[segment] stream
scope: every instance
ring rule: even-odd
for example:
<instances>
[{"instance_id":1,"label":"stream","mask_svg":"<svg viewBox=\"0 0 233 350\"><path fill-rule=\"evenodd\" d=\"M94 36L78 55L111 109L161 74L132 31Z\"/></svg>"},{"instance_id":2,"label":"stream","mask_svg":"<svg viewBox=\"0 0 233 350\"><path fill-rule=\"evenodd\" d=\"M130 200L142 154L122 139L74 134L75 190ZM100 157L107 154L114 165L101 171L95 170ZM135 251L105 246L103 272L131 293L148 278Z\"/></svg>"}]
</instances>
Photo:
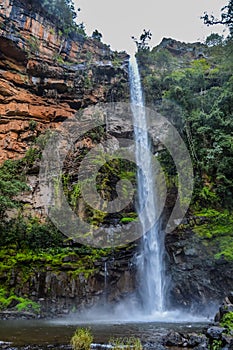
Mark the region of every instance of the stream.
<instances>
[{"instance_id":1,"label":"stream","mask_svg":"<svg viewBox=\"0 0 233 350\"><path fill-rule=\"evenodd\" d=\"M139 337L144 344L155 343L161 343L161 338L171 331L171 330L186 333L195 332L200 332L208 323L162 323L158 322L116 323L103 323L75 324L62 319L60 320L12 320L0 321L0 349L16 350L21 349L29 350L36 349L40 350L51 349L70 349L69 344L71 338L75 331L79 327L89 327L94 337L94 343L107 344L110 338L115 337ZM155 349L157 347L151 347Z\"/></svg>"}]
</instances>

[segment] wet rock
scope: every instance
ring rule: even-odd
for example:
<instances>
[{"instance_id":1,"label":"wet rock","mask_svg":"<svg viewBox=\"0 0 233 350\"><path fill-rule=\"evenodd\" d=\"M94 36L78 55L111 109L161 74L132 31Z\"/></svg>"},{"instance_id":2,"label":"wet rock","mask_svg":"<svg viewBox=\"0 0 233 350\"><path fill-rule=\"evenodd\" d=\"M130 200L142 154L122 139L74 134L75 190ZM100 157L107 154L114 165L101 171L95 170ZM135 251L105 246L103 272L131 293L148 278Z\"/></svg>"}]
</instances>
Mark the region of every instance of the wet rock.
<instances>
[{"instance_id":1,"label":"wet rock","mask_svg":"<svg viewBox=\"0 0 233 350\"><path fill-rule=\"evenodd\" d=\"M213 327L208 328L206 332L207 337L208 337L213 340L220 340L222 338L222 334L227 330L225 328L216 326L211 326Z\"/></svg>"},{"instance_id":2,"label":"wet rock","mask_svg":"<svg viewBox=\"0 0 233 350\"><path fill-rule=\"evenodd\" d=\"M38 315L31 312L15 311L8 310L6 311L1 311L0 314L0 319L6 320L19 319L33 319L38 318Z\"/></svg>"},{"instance_id":3,"label":"wet rock","mask_svg":"<svg viewBox=\"0 0 233 350\"><path fill-rule=\"evenodd\" d=\"M228 294L228 298L231 304L233 304L233 291L232 291Z\"/></svg>"},{"instance_id":4,"label":"wet rock","mask_svg":"<svg viewBox=\"0 0 233 350\"><path fill-rule=\"evenodd\" d=\"M214 322L220 322L225 314L230 313L228 312L233 312L232 294L232 292L230 292L225 298L223 303L220 307L219 310L215 316L214 320L216 321Z\"/></svg>"},{"instance_id":5,"label":"wet rock","mask_svg":"<svg viewBox=\"0 0 233 350\"><path fill-rule=\"evenodd\" d=\"M232 267L232 263L224 260L220 265L215 258L212 251L207 251L202 239L189 228L181 231L183 232L174 232L166 236L165 243L168 252L167 259L167 275L171 276L172 281L169 298L171 307L182 307L188 310L192 309L194 313L200 313L208 315L214 314L218 306L222 301L222 296L228 294L232 287L233 282ZM226 308L230 311L231 307L228 302L228 306L224 305L224 309L220 311L223 313Z\"/></svg>"},{"instance_id":6,"label":"wet rock","mask_svg":"<svg viewBox=\"0 0 233 350\"><path fill-rule=\"evenodd\" d=\"M164 341L164 345L169 346L182 346L185 341L185 339L181 334L177 332L172 331L166 335Z\"/></svg>"},{"instance_id":7,"label":"wet rock","mask_svg":"<svg viewBox=\"0 0 233 350\"><path fill-rule=\"evenodd\" d=\"M190 347L194 348L200 346L206 346L206 342L207 340L205 335L191 334L189 334L188 337L188 347Z\"/></svg>"},{"instance_id":8,"label":"wet rock","mask_svg":"<svg viewBox=\"0 0 233 350\"><path fill-rule=\"evenodd\" d=\"M228 335L224 334L222 336L222 343L224 346L224 348L231 349L233 349L233 333L232 335Z\"/></svg>"}]
</instances>

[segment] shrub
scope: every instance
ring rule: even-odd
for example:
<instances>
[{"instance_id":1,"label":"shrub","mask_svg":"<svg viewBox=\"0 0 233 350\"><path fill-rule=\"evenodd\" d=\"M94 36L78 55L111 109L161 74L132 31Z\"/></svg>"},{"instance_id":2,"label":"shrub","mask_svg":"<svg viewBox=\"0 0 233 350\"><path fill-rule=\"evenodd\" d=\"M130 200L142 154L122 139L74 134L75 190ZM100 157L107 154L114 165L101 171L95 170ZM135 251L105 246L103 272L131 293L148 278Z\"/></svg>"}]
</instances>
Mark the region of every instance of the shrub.
<instances>
[{"instance_id":1,"label":"shrub","mask_svg":"<svg viewBox=\"0 0 233 350\"><path fill-rule=\"evenodd\" d=\"M80 328L78 329L77 329L71 340L71 345L73 350L87 350L91 349L91 344L93 340L93 337L89 329Z\"/></svg>"},{"instance_id":2,"label":"shrub","mask_svg":"<svg viewBox=\"0 0 233 350\"><path fill-rule=\"evenodd\" d=\"M112 338L109 340L109 344L113 347L114 350L123 350L121 349L128 350L142 350L142 346L141 342L139 338L131 337L128 338L126 337L122 338Z\"/></svg>"},{"instance_id":3,"label":"shrub","mask_svg":"<svg viewBox=\"0 0 233 350\"><path fill-rule=\"evenodd\" d=\"M224 314L222 319L220 323L221 326L227 328L228 332L232 331L233 329L233 312L229 312L225 314Z\"/></svg>"}]
</instances>

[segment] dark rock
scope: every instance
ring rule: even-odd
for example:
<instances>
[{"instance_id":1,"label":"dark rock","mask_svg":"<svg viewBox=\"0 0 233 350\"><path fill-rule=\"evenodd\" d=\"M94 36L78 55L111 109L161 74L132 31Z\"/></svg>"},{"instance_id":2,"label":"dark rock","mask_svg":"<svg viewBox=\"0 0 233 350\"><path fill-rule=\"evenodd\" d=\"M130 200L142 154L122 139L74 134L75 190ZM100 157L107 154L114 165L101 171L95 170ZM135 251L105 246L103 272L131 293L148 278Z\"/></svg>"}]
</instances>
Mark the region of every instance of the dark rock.
<instances>
[{"instance_id":1,"label":"dark rock","mask_svg":"<svg viewBox=\"0 0 233 350\"><path fill-rule=\"evenodd\" d=\"M233 304L233 291L232 291L227 295L229 296L227 296L231 304Z\"/></svg>"},{"instance_id":2,"label":"dark rock","mask_svg":"<svg viewBox=\"0 0 233 350\"><path fill-rule=\"evenodd\" d=\"M164 340L164 344L167 346L182 346L185 340L180 333L172 331L166 335Z\"/></svg>"},{"instance_id":3,"label":"dark rock","mask_svg":"<svg viewBox=\"0 0 233 350\"><path fill-rule=\"evenodd\" d=\"M201 335L194 334L190 334L189 337L188 342L188 346L191 347L196 347L202 344L206 344L206 340L207 340L205 336L203 335L199 336Z\"/></svg>"},{"instance_id":4,"label":"dark rock","mask_svg":"<svg viewBox=\"0 0 233 350\"><path fill-rule=\"evenodd\" d=\"M226 331L226 329L222 327L213 326L209 328L208 328L206 333L207 337L213 340L220 340L222 338L222 334Z\"/></svg>"},{"instance_id":5,"label":"dark rock","mask_svg":"<svg viewBox=\"0 0 233 350\"><path fill-rule=\"evenodd\" d=\"M169 275L172 281L169 296L170 307L178 308L182 307L189 310L192 308L195 313L207 314L211 315L215 313L218 306L222 301L223 294L228 295L233 283L232 267L232 263L224 260L223 263L218 264L218 260L214 259L213 250L207 251L202 239L189 228L179 232L177 231L166 235L165 243L168 254L166 263L167 267L167 275ZM219 322L219 315L215 320Z\"/></svg>"},{"instance_id":6,"label":"dark rock","mask_svg":"<svg viewBox=\"0 0 233 350\"><path fill-rule=\"evenodd\" d=\"M232 292L228 294L227 297L226 296L223 303L220 307L219 310L215 316L215 319L214 317L215 322L220 322L225 314L230 313L228 312L233 312L232 296Z\"/></svg>"},{"instance_id":7,"label":"dark rock","mask_svg":"<svg viewBox=\"0 0 233 350\"><path fill-rule=\"evenodd\" d=\"M222 336L222 343L225 347L226 346L230 349L232 348L233 350L233 336L228 335L224 334Z\"/></svg>"},{"instance_id":8,"label":"dark rock","mask_svg":"<svg viewBox=\"0 0 233 350\"><path fill-rule=\"evenodd\" d=\"M0 319L6 320L17 319L33 319L38 318L38 315L35 314L31 312L18 311L14 311L8 310L6 311L1 311L0 314Z\"/></svg>"}]
</instances>

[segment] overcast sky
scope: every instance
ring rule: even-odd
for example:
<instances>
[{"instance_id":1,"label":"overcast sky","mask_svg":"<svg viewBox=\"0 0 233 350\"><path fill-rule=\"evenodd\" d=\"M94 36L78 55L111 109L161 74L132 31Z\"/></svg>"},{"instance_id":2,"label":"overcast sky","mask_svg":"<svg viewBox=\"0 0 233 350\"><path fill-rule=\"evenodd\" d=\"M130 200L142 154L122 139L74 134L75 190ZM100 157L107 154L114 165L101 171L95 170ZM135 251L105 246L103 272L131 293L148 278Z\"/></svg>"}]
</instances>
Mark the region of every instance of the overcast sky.
<instances>
[{"instance_id":1,"label":"overcast sky","mask_svg":"<svg viewBox=\"0 0 233 350\"><path fill-rule=\"evenodd\" d=\"M135 49L131 36L139 37L144 28L151 30L153 36L151 42L152 46L158 45L163 37L171 37L178 40L187 42L202 41L212 32L217 32L222 34L223 26L215 26L209 27L205 26L200 18L205 11L216 16L220 16L220 9L230 1L224 0L130 0L74 0L76 5L82 9L78 14L78 22L84 22L88 34L91 35L93 30L97 29L103 34L103 40L106 44L110 44L112 49L117 50L126 50L128 53Z\"/></svg>"}]
</instances>

